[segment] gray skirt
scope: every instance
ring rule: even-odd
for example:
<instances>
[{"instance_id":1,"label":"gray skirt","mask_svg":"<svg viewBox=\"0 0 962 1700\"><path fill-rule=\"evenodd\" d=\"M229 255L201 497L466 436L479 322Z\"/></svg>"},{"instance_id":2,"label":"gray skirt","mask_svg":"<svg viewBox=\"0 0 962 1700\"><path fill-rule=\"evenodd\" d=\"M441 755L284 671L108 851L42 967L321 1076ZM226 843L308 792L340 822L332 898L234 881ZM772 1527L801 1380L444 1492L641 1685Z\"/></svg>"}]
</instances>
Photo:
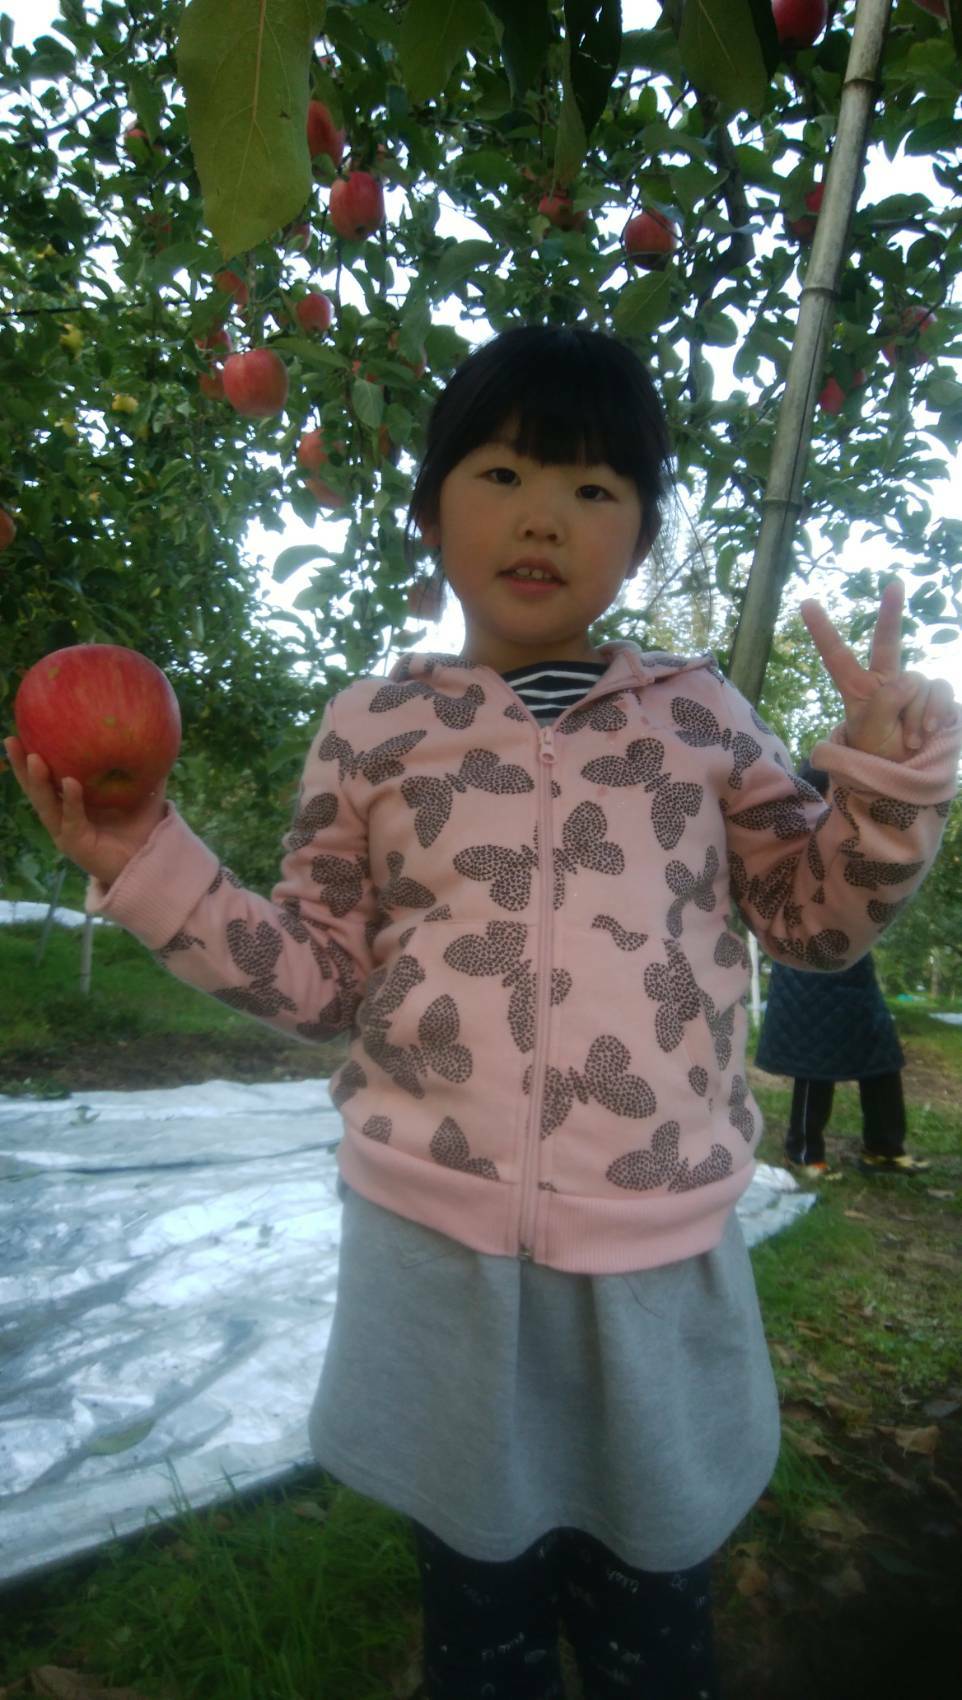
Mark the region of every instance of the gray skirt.
<instances>
[{"instance_id":1,"label":"gray skirt","mask_svg":"<svg viewBox=\"0 0 962 1700\"><path fill-rule=\"evenodd\" d=\"M309 1427L312 1453L320 1466L343 1484L420 1522L452 1548L478 1560L509 1561L553 1528L573 1527L593 1535L629 1566L654 1571L688 1568L710 1557L748 1511L771 1478L779 1447L778 1402L748 1251L734 1211L716 1249L670 1265L623 1275L589 1276L482 1253L369 1202L339 1180L343 1211L336 1310Z\"/></svg>"}]
</instances>

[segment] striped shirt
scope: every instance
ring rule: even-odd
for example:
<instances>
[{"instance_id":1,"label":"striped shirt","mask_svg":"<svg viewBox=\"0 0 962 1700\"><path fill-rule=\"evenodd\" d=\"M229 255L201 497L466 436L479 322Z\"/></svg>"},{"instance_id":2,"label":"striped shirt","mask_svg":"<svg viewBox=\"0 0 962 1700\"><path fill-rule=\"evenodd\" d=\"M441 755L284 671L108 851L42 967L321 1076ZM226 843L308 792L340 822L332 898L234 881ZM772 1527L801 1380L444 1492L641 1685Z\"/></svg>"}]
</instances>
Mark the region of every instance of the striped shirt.
<instances>
[{"instance_id":1,"label":"striped shirt","mask_svg":"<svg viewBox=\"0 0 962 1700\"><path fill-rule=\"evenodd\" d=\"M565 710L575 705L607 670L607 662L581 662L562 660L551 662L542 662L512 669L502 675L540 724L550 724Z\"/></svg>"}]
</instances>

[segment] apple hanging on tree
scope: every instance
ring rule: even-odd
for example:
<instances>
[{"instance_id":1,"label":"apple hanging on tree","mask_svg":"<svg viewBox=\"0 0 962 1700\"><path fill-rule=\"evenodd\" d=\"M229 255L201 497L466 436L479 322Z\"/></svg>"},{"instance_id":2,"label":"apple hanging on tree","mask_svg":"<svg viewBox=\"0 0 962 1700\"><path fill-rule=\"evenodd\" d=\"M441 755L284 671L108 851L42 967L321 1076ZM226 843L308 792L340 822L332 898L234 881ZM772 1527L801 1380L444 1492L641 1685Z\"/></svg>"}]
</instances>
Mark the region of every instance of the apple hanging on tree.
<instances>
[{"instance_id":1,"label":"apple hanging on tree","mask_svg":"<svg viewBox=\"0 0 962 1700\"><path fill-rule=\"evenodd\" d=\"M786 216L786 227L789 233L800 241L807 242L813 240L818 216L824 195L824 183L818 182L804 195L804 204L810 217L803 215L792 220Z\"/></svg>"},{"instance_id":2,"label":"apple hanging on tree","mask_svg":"<svg viewBox=\"0 0 962 1700\"><path fill-rule=\"evenodd\" d=\"M587 214L583 211L575 212L571 195L560 191L556 191L542 196L538 206L538 212L547 218L551 224L560 229L566 231L583 229Z\"/></svg>"},{"instance_id":3,"label":"apple hanging on tree","mask_svg":"<svg viewBox=\"0 0 962 1700\"><path fill-rule=\"evenodd\" d=\"M308 488L315 497L319 505L334 508L346 506L349 499L346 495L333 489L316 475L329 458L324 446L323 434L318 428L303 434L299 441L297 455L298 463L309 475L305 481ZM344 444L336 444L338 450L343 450Z\"/></svg>"},{"instance_id":4,"label":"apple hanging on tree","mask_svg":"<svg viewBox=\"0 0 962 1700\"><path fill-rule=\"evenodd\" d=\"M866 372L862 369L856 369L852 375L852 384L850 389L845 389L833 373L829 376L817 398L819 406L830 415L837 415L855 389L862 386L866 380Z\"/></svg>"},{"instance_id":5,"label":"apple hanging on tree","mask_svg":"<svg viewBox=\"0 0 962 1700\"><path fill-rule=\"evenodd\" d=\"M787 49L807 48L814 45L825 29L828 16L828 0L772 0L772 10L776 31L780 45Z\"/></svg>"},{"instance_id":6,"label":"apple hanging on tree","mask_svg":"<svg viewBox=\"0 0 962 1700\"><path fill-rule=\"evenodd\" d=\"M677 246L677 237L675 225L666 215L654 209L645 209L628 221L623 234L623 239L626 256L648 270L663 269Z\"/></svg>"},{"instance_id":7,"label":"apple hanging on tree","mask_svg":"<svg viewBox=\"0 0 962 1700\"><path fill-rule=\"evenodd\" d=\"M244 353L231 354L223 364L223 385L226 398L238 413L249 417L264 418L273 416L281 411L286 401L288 392L288 373L279 355L271 349L257 348Z\"/></svg>"},{"instance_id":8,"label":"apple hanging on tree","mask_svg":"<svg viewBox=\"0 0 962 1700\"><path fill-rule=\"evenodd\" d=\"M314 291L307 294L295 304L294 313L300 328L306 332L315 332L322 333L328 330L332 322L333 314L333 306L329 298L322 293Z\"/></svg>"},{"instance_id":9,"label":"apple hanging on tree","mask_svg":"<svg viewBox=\"0 0 962 1700\"><path fill-rule=\"evenodd\" d=\"M147 657L126 647L108 644L79 644L53 652L32 666L21 680L13 705L17 733L26 753L40 755L58 786L68 776L81 782L85 806L132 812L141 806L166 777L180 752L181 720L177 698L165 674Z\"/></svg>"},{"instance_id":10,"label":"apple hanging on tree","mask_svg":"<svg viewBox=\"0 0 962 1700\"><path fill-rule=\"evenodd\" d=\"M895 366L902 363L913 367L924 363L929 356L921 341L934 330L937 320L935 312L921 304L916 304L905 309L900 316L897 327L897 334L906 339L902 344L893 339L883 344L882 352L889 364Z\"/></svg>"},{"instance_id":11,"label":"apple hanging on tree","mask_svg":"<svg viewBox=\"0 0 962 1700\"><path fill-rule=\"evenodd\" d=\"M16 536L17 532L16 524L7 510L0 508L0 553L10 547Z\"/></svg>"},{"instance_id":12,"label":"apple hanging on tree","mask_svg":"<svg viewBox=\"0 0 962 1700\"><path fill-rule=\"evenodd\" d=\"M346 137L346 131L337 129L328 107L321 101L311 100L308 107L307 120L307 143L312 159L322 154L328 154L336 168L341 163Z\"/></svg>"},{"instance_id":13,"label":"apple hanging on tree","mask_svg":"<svg viewBox=\"0 0 962 1700\"><path fill-rule=\"evenodd\" d=\"M339 178L332 184L329 205L331 222L337 234L345 240L362 241L372 234L383 222L385 210L382 185L379 180L366 171L351 171L346 178Z\"/></svg>"}]
</instances>

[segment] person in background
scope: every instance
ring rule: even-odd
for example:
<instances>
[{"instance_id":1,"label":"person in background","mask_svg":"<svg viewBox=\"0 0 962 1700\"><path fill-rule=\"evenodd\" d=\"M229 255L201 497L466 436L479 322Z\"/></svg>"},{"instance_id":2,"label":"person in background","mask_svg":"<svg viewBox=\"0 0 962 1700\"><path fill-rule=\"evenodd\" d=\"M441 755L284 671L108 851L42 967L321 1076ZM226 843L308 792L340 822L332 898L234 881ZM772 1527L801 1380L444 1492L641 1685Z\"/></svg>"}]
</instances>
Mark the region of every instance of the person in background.
<instances>
[{"instance_id":1,"label":"person in background","mask_svg":"<svg viewBox=\"0 0 962 1700\"><path fill-rule=\"evenodd\" d=\"M929 1163L905 1152L906 1114L901 1072L905 1060L895 1027L879 986L870 953L836 974L804 972L774 960L755 1062L762 1071L794 1078L793 1093L785 1150L789 1167L815 1180L836 1180L841 1174L826 1160L825 1139L837 1081L857 1079L862 1113L862 1146L857 1165L862 1172L915 1175L928 1171ZM798 775L825 797L830 775L804 762Z\"/></svg>"}]
</instances>

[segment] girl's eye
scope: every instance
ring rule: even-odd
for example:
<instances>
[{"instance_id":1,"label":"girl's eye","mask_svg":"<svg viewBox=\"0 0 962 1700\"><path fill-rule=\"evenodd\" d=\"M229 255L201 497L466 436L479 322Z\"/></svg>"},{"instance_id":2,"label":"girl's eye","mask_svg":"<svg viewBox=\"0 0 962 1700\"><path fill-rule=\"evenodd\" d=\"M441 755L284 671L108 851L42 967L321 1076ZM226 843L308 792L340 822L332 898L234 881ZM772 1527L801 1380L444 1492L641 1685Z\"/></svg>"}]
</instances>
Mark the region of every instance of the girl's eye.
<instances>
[{"instance_id":1,"label":"girl's eye","mask_svg":"<svg viewBox=\"0 0 962 1700\"><path fill-rule=\"evenodd\" d=\"M514 479L519 475L512 469L505 466L496 466L487 470L483 476L495 479L503 488L508 485L497 476L504 473L508 481ZM593 492L606 499L610 499L610 493L602 486L595 484L588 484L578 487L582 491Z\"/></svg>"}]
</instances>

